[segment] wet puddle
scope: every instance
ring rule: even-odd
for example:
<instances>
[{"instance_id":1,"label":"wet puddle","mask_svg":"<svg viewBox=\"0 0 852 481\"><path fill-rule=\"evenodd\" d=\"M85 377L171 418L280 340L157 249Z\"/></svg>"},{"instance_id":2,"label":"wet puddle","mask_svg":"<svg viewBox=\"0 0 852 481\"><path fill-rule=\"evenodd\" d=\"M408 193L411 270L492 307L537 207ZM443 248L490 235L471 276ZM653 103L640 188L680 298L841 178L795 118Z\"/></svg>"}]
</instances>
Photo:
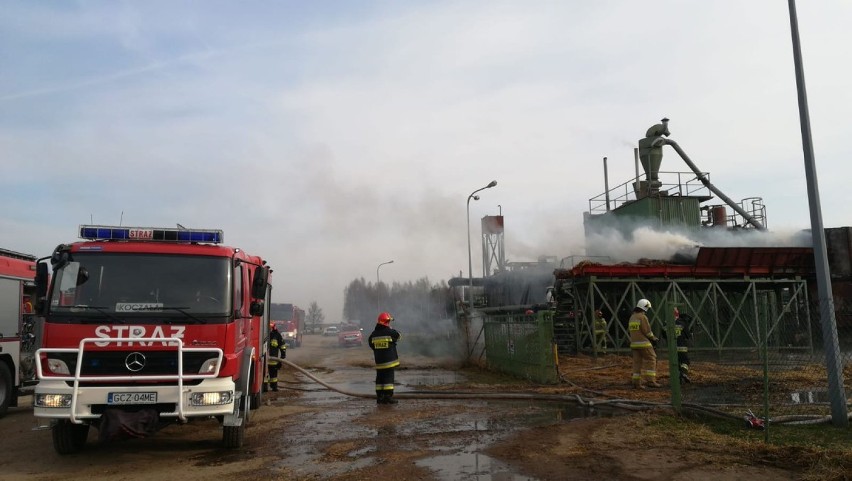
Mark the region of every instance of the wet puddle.
<instances>
[{"instance_id":1,"label":"wet puddle","mask_svg":"<svg viewBox=\"0 0 852 481\"><path fill-rule=\"evenodd\" d=\"M375 428L365 425L363 419L375 415L377 407L371 399L356 398L332 391L305 379L304 391L299 403L321 408L316 411L295 415L293 426L298 426L297 442L283 438L277 468L302 477L329 479L342 474L378 464L384 443L391 443L397 450L432 453L413 462L415 466L431 471L436 479L450 481L466 480L487 481L526 481L535 479L516 472L510 466L483 453L489 446L519 429L556 423L575 418L613 415L608 411L592 410L570 403L518 401L423 399L402 399L398 407L379 408L407 412L403 420L392 425ZM430 368L426 370L405 370L397 373L396 393L410 392L444 384L465 383L464 374ZM367 394L374 392L373 370L348 368L317 374L324 381L342 390ZM446 414L439 416L416 416L419 411L443 410ZM464 413L454 413L459 403L465 403Z\"/></svg>"},{"instance_id":2,"label":"wet puddle","mask_svg":"<svg viewBox=\"0 0 852 481\"><path fill-rule=\"evenodd\" d=\"M416 461L417 466L429 468L434 472L439 479L446 480L506 481L534 481L538 478L528 477L516 474L505 464L486 455L477 453L462 453L439 456Z\"/></svg>"},{"instance_id":3,"label":"wet puddle","mask_svg":"<svg viewBox=\"0 0 852 481\"><path fill-rule=\"evenodd\" d=\"M466 378L460 373L438 369L427 369L419 370L412 369L408 370L397 370L396 375L395 392L400 393L419 390L425 387L456 384L465 382ZM347 367L336 369L332 371L314 372L313 374L327 383L340 390L371 395L374 394L375 376L375 371L371 369L363 369ZM329 394L336 394L306 378L302 378L306 384L301 385L308 391L325 392Z\"/></svg>"}]
</instances>

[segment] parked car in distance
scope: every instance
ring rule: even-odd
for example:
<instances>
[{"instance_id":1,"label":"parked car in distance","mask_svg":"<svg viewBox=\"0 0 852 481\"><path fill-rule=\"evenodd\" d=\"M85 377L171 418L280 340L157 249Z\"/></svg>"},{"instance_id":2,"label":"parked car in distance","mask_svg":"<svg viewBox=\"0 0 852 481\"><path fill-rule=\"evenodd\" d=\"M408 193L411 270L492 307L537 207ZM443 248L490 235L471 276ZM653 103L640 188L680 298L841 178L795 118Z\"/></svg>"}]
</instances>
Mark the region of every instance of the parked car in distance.
<instances>
[{"instance_id":1,"label":"parked car in distance","mask_svg":"<svg viewBox=\"0 0 852 481\"><path fill-rule=\"evenodd\" d=\"M363 342L363 331L359 326L353 325L349 325L343 327L338 334L338 343L340 347L357 346L361 346Z\"/></svg>"},{"instance_id":2,"label":"parked car in distance","mask_svg":"<svg viewBox=\"0 0 852 481\"><path fill-rule=\"evenodd\" d=\"M323 336L333 336L339 333L339 328L336 326L329 326L323 329Z\"/></svg>"}]
</instances>

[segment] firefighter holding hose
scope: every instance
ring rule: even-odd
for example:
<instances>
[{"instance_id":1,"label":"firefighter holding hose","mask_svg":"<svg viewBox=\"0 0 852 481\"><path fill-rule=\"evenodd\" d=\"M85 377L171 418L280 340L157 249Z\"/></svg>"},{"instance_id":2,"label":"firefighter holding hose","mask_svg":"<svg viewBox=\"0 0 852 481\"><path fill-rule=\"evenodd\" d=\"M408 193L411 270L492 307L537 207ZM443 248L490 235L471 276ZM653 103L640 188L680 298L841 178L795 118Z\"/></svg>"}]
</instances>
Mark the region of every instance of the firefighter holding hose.
<instances>
[{"instance_id":1,"label":"firefighter holding hose","mask_svg":"<svg viewBox=\"0 0 852 481\"><path fill-rule=\"evenodd\" d=\"M270 390L278 392L278 371L282 363L275 358L286 358L286 345L281 334L278 330L276 323L270 323L270 331L268 343L267 374L264 380L263 392Z\"/></svg>"},{"instance_id":2,"label":"firefighter holding hose","mask_svg":"<svg viewBox=\"0 0 852 481\"><path fill-rule=\"evenodd\" d=\"M398 355L396 346L401 337L399 332L389 325L394 319L389 312L381 312L378 317L376 326L368 339L368 344L374 353L376 369L376 386L377 404L395 404L399 402L393 399L394 387L394 370L399 364Z\"/></svg>"}]
</instances>

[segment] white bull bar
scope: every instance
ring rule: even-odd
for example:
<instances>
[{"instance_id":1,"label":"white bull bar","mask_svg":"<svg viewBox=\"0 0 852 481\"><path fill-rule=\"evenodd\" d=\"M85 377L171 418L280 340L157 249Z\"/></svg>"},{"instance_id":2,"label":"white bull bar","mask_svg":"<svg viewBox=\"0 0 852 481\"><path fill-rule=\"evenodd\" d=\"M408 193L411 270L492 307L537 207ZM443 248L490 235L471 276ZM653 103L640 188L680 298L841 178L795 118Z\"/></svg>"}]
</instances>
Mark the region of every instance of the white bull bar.
<instances>
[{"instance_id":1,"label":"white bull bar","mask_svg":"<svg viewBox=\"0 0 852 481\"><path fill-rule=\"evenodd\" d=\"M145 381L177 381L176 390L177 390L176 415L183 422L187 421L184 406L184 386L184 380L210 379L219 377L224 352L219 348L192 348L184 347L182 338L144 337L133 337L111 338L95 337L97 338L85 338L80 341L78 348L41 348L36 351L36 364L38 380L63 381L73 381L70 418L74 424L83 424L77 417L77 403L81 379L86 382ZM174 348L177 353L177 374L105 376L82 376L82 362L86 344L120 343L123 342L152 342L163 343L165 348ZM43 375L42 355L50 353L77 353L77 359L74 376ZM217 356L215 372L206 374L183 374L183 356L184 352L209 352Z\"/></svg>"}]
</instances>

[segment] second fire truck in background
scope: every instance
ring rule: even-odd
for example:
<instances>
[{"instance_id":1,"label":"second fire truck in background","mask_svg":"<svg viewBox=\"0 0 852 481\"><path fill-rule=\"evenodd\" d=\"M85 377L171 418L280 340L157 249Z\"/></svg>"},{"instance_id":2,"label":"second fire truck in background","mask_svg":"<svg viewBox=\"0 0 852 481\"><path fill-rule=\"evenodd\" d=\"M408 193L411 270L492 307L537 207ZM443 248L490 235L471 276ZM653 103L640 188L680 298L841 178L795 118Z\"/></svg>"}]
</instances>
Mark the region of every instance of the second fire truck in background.
<instances>
[{"instance_id":1,"label":"second fire truck in background","mask_svg":"<svg viewBox=\"0 0 852 481\"><path fill-rule=\"evenodd\" d=\"M31 299L34 289L34 283L36 258L30 255L18 253L10 250L0 249L0 417L4 416L9 407L18 407L18 397L24 394L36 383L34 357L37 344L36 324Z\"/></svg>"},{"instance_id":2,"label":"second fire truck in background","mask_svg":"<svg viewBox=\"0 0 852 481\"><path fill-rule=\"evenodd\" d=\"M294 304L284 303L271 303L270 314L272 320L278 327L279 332L281 333L288 348L297 347L301 346L305 329L305 311Z\"/></svg>"}]
</instances>

